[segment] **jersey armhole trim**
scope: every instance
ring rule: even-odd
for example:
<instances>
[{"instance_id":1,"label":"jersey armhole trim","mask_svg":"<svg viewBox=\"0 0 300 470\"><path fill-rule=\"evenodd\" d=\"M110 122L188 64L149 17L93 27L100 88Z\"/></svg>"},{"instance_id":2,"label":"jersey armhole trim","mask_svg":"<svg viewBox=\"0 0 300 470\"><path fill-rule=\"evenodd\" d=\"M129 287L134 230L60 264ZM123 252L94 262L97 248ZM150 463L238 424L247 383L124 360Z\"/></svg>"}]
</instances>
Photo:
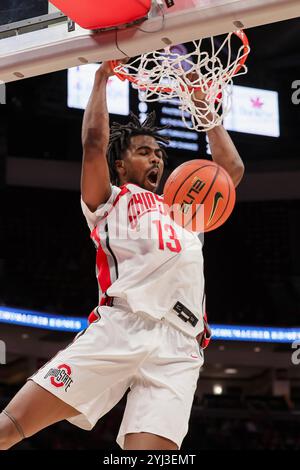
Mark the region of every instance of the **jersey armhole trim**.
<instances>
[{"instance_id":1,"label":"jersey armhole trim","mask_svg":"<svg viewBox=\"0 0 300 470\"><path fill-rule=\"evenodd\" d=\"M110 211L105 212L103 216L100 220L102 221L107 218L110 213L119 201L122 196L131 191L125 186L127 185L124 185L120 187L121 190L112 204L109 210ZM97 229L97 225L96 225L90 234L90 237L98 242L99 242L100 239L98 235Z\"/></svg>"}]
</instances>

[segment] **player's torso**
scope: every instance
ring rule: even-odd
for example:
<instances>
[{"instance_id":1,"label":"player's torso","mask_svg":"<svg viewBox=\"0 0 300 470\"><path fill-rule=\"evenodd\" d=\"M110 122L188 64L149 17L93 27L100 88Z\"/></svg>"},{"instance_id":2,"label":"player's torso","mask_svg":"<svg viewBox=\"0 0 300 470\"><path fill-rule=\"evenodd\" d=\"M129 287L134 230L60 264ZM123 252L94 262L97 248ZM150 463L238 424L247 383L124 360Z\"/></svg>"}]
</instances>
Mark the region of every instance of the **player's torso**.
<instances>
[{"instance_id":1,"label":"player's torso","mask_svg":"<svg viewBox=\"0 0 300 470\"><path fill-rule=\"evenodd\" d=\"M202 313L203 293L204 289L203 272L202 244L196 235L181 228L171 219L163 203L162 197L132 184L123 187L121 192L106 216L100 220L91 235L97 247L97 271L100 290L108 293L109 296L114 296L126 299L133 311L144 311L160 319L178 301L200 317Z\"/></svg>"}]
</instances>

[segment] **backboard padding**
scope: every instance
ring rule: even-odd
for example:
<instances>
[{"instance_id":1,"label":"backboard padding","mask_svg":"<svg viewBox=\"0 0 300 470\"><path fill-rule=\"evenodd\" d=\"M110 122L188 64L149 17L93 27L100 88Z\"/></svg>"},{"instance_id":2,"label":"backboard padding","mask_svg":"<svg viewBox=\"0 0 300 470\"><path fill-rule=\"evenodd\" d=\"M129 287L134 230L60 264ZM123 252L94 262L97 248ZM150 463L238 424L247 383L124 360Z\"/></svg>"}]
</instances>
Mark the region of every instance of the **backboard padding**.
<instances>
[{"instance_id":1,"label":"backboard padding","mask_svg":"<svg viewBox=\"0 0 300 470\"><path fill-rule=\"evenodd\" d=\"M54 71L68 68L85 63L113 59L120 59L126 56L130 57L164 47L168 44L175 44L187 42L198 38L221 34L235 30L242 26L246 28L300 16L300 0L175 0L175 6L168 9L163 1L163 16L160 7L154 10L151 17L140 25L133 26L115 31L103 31L96 33L76 27L75 31L69 32L65 23L35 32L0 40L0 80L7 82Z\"/></svg>"}]
</instances>

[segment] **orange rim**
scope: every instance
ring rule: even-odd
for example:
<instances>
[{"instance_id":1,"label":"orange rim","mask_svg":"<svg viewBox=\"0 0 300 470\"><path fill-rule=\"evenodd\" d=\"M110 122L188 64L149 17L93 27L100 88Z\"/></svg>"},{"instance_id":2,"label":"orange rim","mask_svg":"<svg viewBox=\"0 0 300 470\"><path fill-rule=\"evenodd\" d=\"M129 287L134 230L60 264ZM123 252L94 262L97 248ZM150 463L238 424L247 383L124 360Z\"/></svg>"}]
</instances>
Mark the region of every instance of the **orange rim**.
<instances>
[{"instance_id":1,"label":"orange rim","mask_svg":"<svg viewBox=\"0 0 300 470\"><path fill-rule=\"evenodd\" d=\"M129 74L122 68L122 73L114 72L114 73L121 81L127 80L136 85L142 91L147 89L154 90L158 92L172 93L173 88L161 86L153 86L145 87L138 85L138 80L133 76ZM232 76L236 75L241 69L244 65L248 57L250 50L248 37L243 30L239 30L234 32L233 33L242 41L244 48L242 57L238 63L236 68ZM112 70L120 64L120 60L111 60L109 62ZM189 91L201 89L199 87L189 87Z\"/></svg>"}]
</instances>

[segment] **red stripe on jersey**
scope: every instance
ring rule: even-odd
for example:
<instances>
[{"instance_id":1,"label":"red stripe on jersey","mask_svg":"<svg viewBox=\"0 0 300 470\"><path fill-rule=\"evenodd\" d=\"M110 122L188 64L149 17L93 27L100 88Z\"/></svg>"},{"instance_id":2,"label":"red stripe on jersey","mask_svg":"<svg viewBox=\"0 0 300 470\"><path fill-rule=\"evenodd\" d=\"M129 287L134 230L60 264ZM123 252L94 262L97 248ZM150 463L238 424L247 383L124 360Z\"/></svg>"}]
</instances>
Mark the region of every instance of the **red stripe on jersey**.
<instances>
[{"instance_id":1,"label":"red stripe on jersey","mask_svg":"<svg viewBox=\"0 0 300 470\"><path fill-rule=\"evenodd\" d=\"M114 202L113 203L113 208L116 205L120 198L121 197L125 194L131 191L125 186L127 185L124 185L120 187L121 191L120 192L117 196Z\"/></svg>"},{"instance_id":2,"label":"red stripe on jersey","mask_svg":"<svg viewBox=\"0 0 300 470\"><path fill-rule=\"evenodd\" d=\"M110 208L108 212L107 211L101 220L105 219L110 213L116 205L121 197L131 191L124 185L120 187L121 191L119 193L116 197L116 198Z\"/></svg>"},{"instance_id":3,"label":"red stripe on jersey","mask_svg":"<svg viewBox=\"0 0 300 470\"><path fill-rule=\"evenodd\" d=\"M97 227L95 227L90 236L96 241L97 245L96 264L98 272L97 280L102 293L104 294L111 284L111 279L108 261L107 256L103 249L101 245L100 238L97 231Z\"/></svg>"},{"instance_id":4,"label":"red stripe on jersey","mask_svg":"<svg viewBox=\"0 0 300 470\"><path fill-rule=\"evenodd\" d=\"M88 320L88 324L90 324L94 322L95 321L100 319L100 315L99 315L97 307L96 306L90 314L89 313Z\"/></svg>"},{"instance_id":5,"label":"red stripe on jersey","mask_svg":"<svg viewBox=\"0 0 300 470\"><path fill-rule=\"evenodd\" d=\"M94 312L93 310L88 317L88 324L90 324L99 319L99 318Z\"/></svg>"},{"instance_id":6,"label":"red stripe on jersey","mask_svg":"<svg viewBox=\"0 0 300 470\"><path fill-rule=\"evenodd\" d=\"M111 278L108 260L108 258L101 245L100 237L96 226L92 231L90 235L96 244L97 248L96 260L96 264L98 273L97 278L98 283L100 292L98 292L102 294L102 298L100 300L100 305L106 305L110 298L104 295L112 283ZM122 196L130 191L126 186L122 186L120 191L113 203L110 209L101 220L105 219ZM94 320L93 311L90 315L89 320L92 321Z\"/></svg>"},{"instance_id":7,"label":"red stripe on jersey","mask_svg":"<svg viewBox=\"0 0 300 470\"><path fill-rule=\"evenodd\" d=\"M125 186L127 185L124 185L120 187L121 190L117 196L113 203L110 207L109 211L105 212L103 216L103 217L100 218L101 221L107 218L107 217L112 210L116 205L120 198L121 197L131 191ZM97 237L97 224L92 231L90 235L92 239L93 239L97 242L99 241L95 239L98 238L99 240L99 237Z\"/></svg>"},{"instance_id":8,"label":"red stripe on jersey","mask_svg":"<svg viewBox=\"0 0 300 470\"><path fill-rule=\"evenodd\" d=\"M209 344L211 340L212 333L210 328L208 324L208 321L206 312L205 312L203 317L204 323L204 330L195 338L197 339L199 343L201 348L205 349Z\"/></svg>"}]
</instances>

